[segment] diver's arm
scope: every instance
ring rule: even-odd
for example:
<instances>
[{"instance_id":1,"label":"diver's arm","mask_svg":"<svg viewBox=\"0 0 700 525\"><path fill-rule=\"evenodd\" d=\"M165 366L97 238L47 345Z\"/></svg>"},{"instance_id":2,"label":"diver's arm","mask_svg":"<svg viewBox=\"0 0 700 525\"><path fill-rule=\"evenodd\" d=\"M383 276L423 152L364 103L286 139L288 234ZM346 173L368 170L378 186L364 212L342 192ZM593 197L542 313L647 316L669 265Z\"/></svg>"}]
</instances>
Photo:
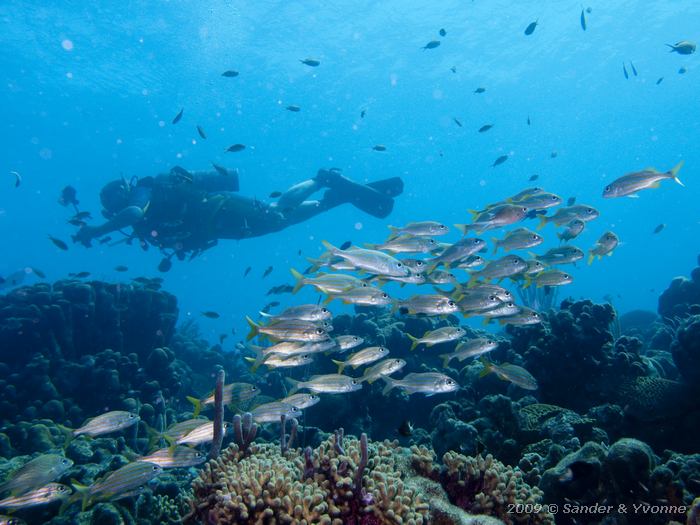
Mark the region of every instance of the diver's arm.
<instances>
[{"instance_id":1,"label":"diver's arm","mask_svg":"<svg viewBox=\"0 0 700 525\"><path fill-rule=\"evenodd\" d=\"M99 226L84 226L72 237L74 242L79 242L89 247L93 238L100 237L114 231L134 225L144 218L144 210L138 206L128 206L121 211L110 220Z\"/></svg>"}]
</instances>

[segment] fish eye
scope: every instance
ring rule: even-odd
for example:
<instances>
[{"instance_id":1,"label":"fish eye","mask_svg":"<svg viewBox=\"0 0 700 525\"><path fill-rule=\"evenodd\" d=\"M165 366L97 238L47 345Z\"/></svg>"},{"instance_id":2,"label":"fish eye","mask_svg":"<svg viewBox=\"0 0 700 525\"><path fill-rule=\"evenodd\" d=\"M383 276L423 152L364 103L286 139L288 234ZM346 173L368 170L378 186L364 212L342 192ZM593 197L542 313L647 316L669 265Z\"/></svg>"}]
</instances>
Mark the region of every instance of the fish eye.
<instances>
[{"instance_id":1,"label":"fish eye","mask_svg":"<svg viewBox=\"0 0 700 525\"><path fill-rule=\"evenodd\" d=\"M611 185L610 187L609 185L605 187L604 191L606 192L610 192L611 190Z\"/></svg>"},{"instance_id":2,"label":"fish eye","mask_svg":"<svg viewBox=\"0 0 700 525\"><path fill-rule=\"evenodd\" d=\"M132 419L136 417L135 414L131 413L129 415L130 420L131 419Z\"/></svg>"},{"instance_id":3,"label":"fish eye","mask_svg":"<svg viewBox=\"0 0 700 525\"><path fill-rule=\"evenodd\" d=\"M384 293L382 293L382 298L386 299L387 298L389 297L388 294Z\"/></svg>"},{"instance_id":4,"label":"fish eye","mask_svg":"<svg viewBox=\"0 0 700 525\"><path fill-rule=\"evenodd\" d=\"M404 265L400 262L397 262L397 267L399 267L399 268L403 266Z\"/></svg>"},{"instance_id":5,"label":"fish eye","mask_svg":"<svg viewBox=\"0 0 700 525\"><path fill-rule=\"evenodd\" d=\"M152 470L155 472L159 470L161 468L157 465L153 465Z\"/></svg>"},{"instance_id":6,"label":"fish eye","mask_svg":"<svg viewBox=\"0 0 700 525\"><path fill-rule=\"evenodd\" d=\"M555 195L552 195L551 198L553 201L557 201L558 199L559 198Z\"/></svg>"},{"instance_id":7,"label":"fish eye","mask_svg":"<svg viewBox=\"0 0 700 525\"><path fill-rule=\"evenodd\" d=\"M321 313L328 313L329 311L329 310L325 308L321 308Z\"/></svg>"},{"instance_id":8,"label":"fish eye","mask_svg":"<svg viewBox=\"0 0 700 525\"><path fill-rule=\"evenodd\" d=\"M452 307L456 305L456 303L455 302L450 300L450 301L447 302L448 306Z\"/></svg>"},{"instance_id":9,"label":"fish eye","mask_svg":"<svg viewBox=\"0 0 700 525\"><path fill-rule=\"evenodd\" d=\"M357 341L360 339L356 336L353 336L352 339L353 341Z\"/></svg>"},{"instance_id":10,"label":"fish eye","mask_svg":"<svg viewBox=\"0 0 700 525\"><path fill-rule=\"evenodd\" d=\"M533 240L538 240L539 238L540 237L536 234L533 234L532 237Z\"/></svg>"},{"instance_id":11,"label":"fish eye","mask_svg":"<svg viewBox=\"0 0 700 525\"><path fill-rule=\"evenodd\" d=\"M522 207L521 209L523 212L527 212L528 210L528 208L527 207Z\"/></svg>"},{"instance_id":12,"label":"fish eye","mask_svg":"<svg viewBox=\"0 0 700 525\"><path fill-rule=\"evenodd\" d=\"M198 451L195 453L195 457L199 458L202 457L203 457L203 453Z\"/></svg>"},{"instance_id":13,"label":"fish eye","mask_svg":"<svg viewBox=\"0 0 700 525\"><path fill-rule=\"evenodd\" d=\"M316 331L316 332L318 335L322 335L324 332L325 331L321 328L317 328Z\"/></svg>"},{"instance_id":14,"label":"fish eye","mask_svg":"<svg viewBox=\"0 0 700 525\"><path fill-rule=\"evenodd\" d=\"M358 383L357 381L353 379L351 382L353 385L357 385Z\"/></svg>"},{"instance_id":15,"label":"fish eye","mask_svg":"<svg viewBox=\"0 0 700 525\"><path fill-rule=\"evenodd\" d=\"M423 261L417 261L415 265L418 267L420 267L424 265Z\"/></svg>"},{"instance_id":16,"label":"fish eye","mask_svg":"<svg viewBox=\"0 0 700 525\"><path fill-rule=\"evenodd\" d=\"M256 386L254 384L251 388L252 391L256 391L258 390Z\"/></svg>"},{"instance_id":17,"label":"fish eye","mask_svg":"<svg viewBox=\"0 0 700 525\"><path fill-rule=\"evenodd\" d=\"M430 239L429 242L430 244L434 244L437 242L433 239Z\"/></svg>"}]
</instances>

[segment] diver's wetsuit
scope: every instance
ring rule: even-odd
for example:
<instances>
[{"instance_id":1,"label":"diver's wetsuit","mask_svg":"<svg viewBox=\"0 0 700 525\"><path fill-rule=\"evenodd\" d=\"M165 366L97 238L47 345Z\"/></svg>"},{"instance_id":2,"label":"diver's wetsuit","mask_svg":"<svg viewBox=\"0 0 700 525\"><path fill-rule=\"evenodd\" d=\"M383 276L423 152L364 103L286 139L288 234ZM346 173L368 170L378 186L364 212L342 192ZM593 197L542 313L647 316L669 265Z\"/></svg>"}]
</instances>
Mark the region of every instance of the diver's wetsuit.
<instances>
[{"instance_id":1,"label":"diver's wetsuit","mask_svg":"<svg viewBox=\"0 0 700 525\"><path fill-rule=\"evenodd\" d=\"M344 203L350 203L376 217L386 217L393 209L393 198L402 192L403 184L400 178L390 178L365 185L356 183L344 177L336 170L319 170L316 177L293 186L280 196L276 202L269 203L238 194L238 176L234 170L227 176L214 172L190 173L178 168L169 174L141 179L135 182L115 181L102 188L101 197L107 222L97 227L85 226L74 237L74 241L89 246L92 239L123 228L132 227L135 236L146 242L164 249L171 249L181 258L186 253L197 253L216 244L218 239L240 239L264 235L284 229ZM311 195L325 187L325 192L320 200L307 200Z\"/></svg>"}]
</instances>

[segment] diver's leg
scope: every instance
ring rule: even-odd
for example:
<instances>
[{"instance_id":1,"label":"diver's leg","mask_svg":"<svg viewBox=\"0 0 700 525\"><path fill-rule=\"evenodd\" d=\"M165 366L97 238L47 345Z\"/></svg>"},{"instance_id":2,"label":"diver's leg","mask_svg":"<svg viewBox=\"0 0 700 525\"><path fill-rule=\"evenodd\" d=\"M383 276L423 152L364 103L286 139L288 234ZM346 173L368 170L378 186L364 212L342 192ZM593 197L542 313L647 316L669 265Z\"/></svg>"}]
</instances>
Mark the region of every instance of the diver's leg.
<instances>
[{"instance_id":1,"label":"diver's leg","mask_svg":"<svg viewBox=\"0 0 700 525\"><path fill-rule=\"evenodd\" d=\"M399 195L403 190L403 183L400 178L393 178L368 184L361 184L341 175L338 170L319 170L316 179L329 189L321 201L321 206L327 209L345 203L350 203L365 212L377 218L384 218L392 211L394 202L393 197Z\"/></svg>"}]
</instances>

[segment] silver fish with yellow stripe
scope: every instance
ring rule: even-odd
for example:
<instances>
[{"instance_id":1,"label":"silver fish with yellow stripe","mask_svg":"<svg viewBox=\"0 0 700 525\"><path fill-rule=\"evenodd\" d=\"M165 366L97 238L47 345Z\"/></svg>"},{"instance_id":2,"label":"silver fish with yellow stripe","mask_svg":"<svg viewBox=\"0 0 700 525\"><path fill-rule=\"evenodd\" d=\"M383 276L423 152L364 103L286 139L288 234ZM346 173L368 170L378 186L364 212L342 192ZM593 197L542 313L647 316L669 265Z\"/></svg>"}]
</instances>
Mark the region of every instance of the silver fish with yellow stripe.
<instances>
[{"instance_id":1,"label":"silver fish with yellow stripe","mask_svg":"<svg viewBox=\"0 0 700 525\"><path fill-rule=\"evenodd\" d=\"M73 431L73 436L86 435L94 437L122 430L130 427L140 421L140 416L126 411L111 411L90 419L81 427Z\"/></svg>"}]
</instances>

